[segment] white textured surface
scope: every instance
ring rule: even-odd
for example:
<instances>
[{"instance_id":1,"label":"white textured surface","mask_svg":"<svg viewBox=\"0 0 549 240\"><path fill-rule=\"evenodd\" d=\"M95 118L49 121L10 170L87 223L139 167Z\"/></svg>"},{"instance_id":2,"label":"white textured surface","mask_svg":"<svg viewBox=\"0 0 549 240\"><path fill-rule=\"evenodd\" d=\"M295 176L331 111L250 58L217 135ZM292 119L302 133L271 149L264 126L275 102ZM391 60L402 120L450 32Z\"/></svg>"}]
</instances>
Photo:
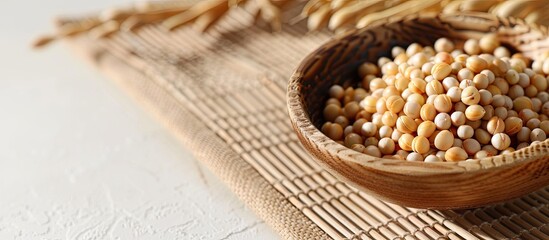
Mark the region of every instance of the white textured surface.
<instances>
[{"instance_id":1,"label":"white textured surface","mask_svg":"<svg viewBox=\"0 0 549 240\"><path fill-rule=\"evenodd\" d=\"M193 158L189 152L180 145L174 137L111 82L70 54L62 46L56 45L42 51L34 52L28 48L28 42L37 34L51 29L50 18L61 13L80 13L126 2L103 0L88 1L58 0L3 0L0 19L0 110L0 239L275 239L275 233L242 204L223 184Z\"/></svg>"}]
</instances>

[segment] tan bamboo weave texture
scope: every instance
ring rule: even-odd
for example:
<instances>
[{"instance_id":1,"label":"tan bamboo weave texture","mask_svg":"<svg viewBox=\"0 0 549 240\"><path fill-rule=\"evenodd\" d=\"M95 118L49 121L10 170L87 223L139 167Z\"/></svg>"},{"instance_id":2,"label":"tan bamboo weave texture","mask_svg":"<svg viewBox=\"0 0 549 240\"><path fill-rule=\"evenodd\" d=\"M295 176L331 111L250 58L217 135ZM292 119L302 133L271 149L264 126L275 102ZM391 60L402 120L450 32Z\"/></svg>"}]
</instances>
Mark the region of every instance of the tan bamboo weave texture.
<instances>
[{"instance_id":1,"label":"tan bamboo weave texture","mask_svg":"<svg viewBox=\"0 0 549 240\"><path fill-rule=\"evenodd\" d=\"M262 28L251 26L252 16L240 12L228 16L211 32L199 34L187 27L170 33L157 26L147 26L134 33L119 33L106 40L93 40L86 37L73 38L69 42L103 72L109 75L163 121L195 154L197 158L221 179L253 210L286 239L483 239L549 239L549 186L522 198L483 208L458 211L439 211L407 208L380 201L339 181L317 165L302 148L292 130L287 115L285 100L286 83L293 70L304 56L329 38L329 34L323 33L307 34L304 26L285 26L284 32L272 34Z\"/></svg>"}]
</instances>

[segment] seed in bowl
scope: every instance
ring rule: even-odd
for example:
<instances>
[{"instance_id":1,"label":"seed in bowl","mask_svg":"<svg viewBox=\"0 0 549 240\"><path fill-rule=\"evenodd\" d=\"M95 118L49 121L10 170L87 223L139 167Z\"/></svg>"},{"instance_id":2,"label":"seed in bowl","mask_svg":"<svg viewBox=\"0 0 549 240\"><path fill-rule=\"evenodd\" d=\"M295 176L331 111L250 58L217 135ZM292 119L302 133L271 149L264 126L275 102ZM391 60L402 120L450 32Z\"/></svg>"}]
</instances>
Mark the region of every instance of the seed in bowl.
<instances>
[{"instance_id":1,"label":"seed in bowl","mask_svg":"<svg viewBox=\"0 0 549 240\"><path fill-rule=\"evenodd\" d=\"M531 60L506 48L504 43L500 43L496 34L488 34L479 40L470 39L459 45L446 38L437 39L432 46L423 46L415 42L407 47L397 46L391 49L392 58L382 57L376 62L366 62L358 67L358 75L362 80L359 86L352 86L348 84L334 85L329 88L324 106L322 132L332 139L356 151L376 157L428 162L459 161L483 158L512 152L546 140L549 133L549 58Z\"/></svg>"}]
</instances>

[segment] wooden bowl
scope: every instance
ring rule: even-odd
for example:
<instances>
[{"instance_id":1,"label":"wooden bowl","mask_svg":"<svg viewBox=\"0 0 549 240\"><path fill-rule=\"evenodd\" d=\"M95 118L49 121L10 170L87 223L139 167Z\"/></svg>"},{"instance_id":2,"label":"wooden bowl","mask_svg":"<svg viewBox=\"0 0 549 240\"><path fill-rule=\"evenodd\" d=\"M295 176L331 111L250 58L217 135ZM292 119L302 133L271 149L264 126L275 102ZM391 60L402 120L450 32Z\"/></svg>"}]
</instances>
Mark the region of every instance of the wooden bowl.
<instances>
[{"instance_id":1,"label":"wooden bowl","mask_svg":"<svg viewBox=\"0 0 549 240\"><path fill-rule=\"evenodd\" d=\"M549 183L549 140L506 155L502 155L471 161L428 163L378 158L354 151L330 139L319 130L323 122L322 110L327 97L329 87L335 84L355 83L359 81L356 68L365 61L376 62L380 56L390 56L390 49L394 46L405 47L413 42L432 46L435 40L441 37L452 39L460 49L466 39L479 38L487 32L496 32L502 44L531 58L549 49L549 40L547 28L528 25L516 19L502 19L486 14L456 14L454 15L439 15L419 16L396 19L363 29L357 30L331 40L305 58L290 79L287 94L287 102L292 125L304 147L316 160L339 179L357 188L384 200L409 207L440 209L471 208L499 202L524 195L545 186Z\"/></svg>"}]
</instances>

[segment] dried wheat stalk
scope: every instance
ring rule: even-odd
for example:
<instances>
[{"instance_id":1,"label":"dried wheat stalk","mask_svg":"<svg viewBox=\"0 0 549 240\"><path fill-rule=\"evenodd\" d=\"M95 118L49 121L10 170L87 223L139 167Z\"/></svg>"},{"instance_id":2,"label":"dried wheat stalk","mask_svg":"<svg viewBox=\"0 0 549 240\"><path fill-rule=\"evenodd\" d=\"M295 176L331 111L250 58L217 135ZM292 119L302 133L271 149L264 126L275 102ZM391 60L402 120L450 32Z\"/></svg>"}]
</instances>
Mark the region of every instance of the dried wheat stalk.
<instances>
[{"instance_id":1,"label":"dried wheat stalk","mask_svg":"<svg viewBox=\"0 0 549 240\"><path fill-rule=\"evenodd\" d=\"M454 12L471 11L488 12L501 17L511 17L523 18L526 22L543 25L549 25L549 4L544 0L308 0L302 7L301 13L297 21L306 19L309 30L315 31L327 28L336 32L344 31L351 28L361 28L369 25L374 22L396 16L404 16L416 13L437 12ZM92 37L99 38L107 37L118 31L133 31L144 25L155 23L159 23L170 31L183 26L192 24L199 31L206 31L211 27L232 8L253 2L257 7L256 16L271 24L272 29L276 31L280 30L282 25L281 13L290 2L296 2L300 0L215 0L199 1L193 5L183 0L177 1L140 3L126 8L117 8L104 11L96 19L66 23L61 20L57 33L39 38L33 43L33 47L40 47L58 39L88 32Z\"/></svg>"}]
</instances>

